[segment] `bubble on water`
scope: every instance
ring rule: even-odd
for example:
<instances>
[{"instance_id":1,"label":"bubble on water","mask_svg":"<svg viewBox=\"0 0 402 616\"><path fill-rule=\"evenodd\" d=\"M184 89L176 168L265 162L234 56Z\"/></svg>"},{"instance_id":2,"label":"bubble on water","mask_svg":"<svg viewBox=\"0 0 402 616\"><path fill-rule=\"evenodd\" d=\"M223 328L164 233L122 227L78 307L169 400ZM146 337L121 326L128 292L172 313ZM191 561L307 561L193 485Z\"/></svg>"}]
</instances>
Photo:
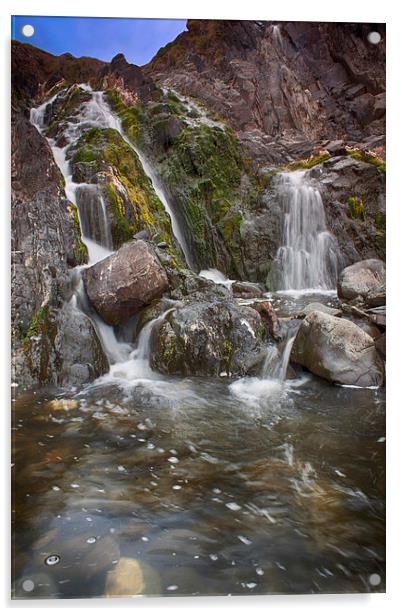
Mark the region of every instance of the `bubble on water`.
<instances>
[{"instance_id":1,"label":"bubble on water","mask_svg":"<svg viewBox=\"0 0 402 616\"><path fill-rule=\"evenodd\" d=\"M177 484L173 486L173 489L176 490L181 490L182 488L182 486Z\"/></svg>"},{"instance_id":2,"label":"bubble on water","mask_svg":"<svg viewBox=\"0 0 402 616\"><path fill-rule=\"evenodd\" d=\"M252 541L246 537L241 535L239 535L238 538L240 541L246 545L251 545L252 543Z\"/></svg>"},{"instance_id":3,"label":"bubble on water","mask_svg":"<svg viewBox=\"0 0 402 616\"><path fill-rule=\"evenodd\" d=\"M79 488L80 486L80 485L76 483L72 483L71 485L70 483L70 487L75 488Z\"/></svg>"},{"instance_id":4,"label":"bubble on water","mask_svg":"<svg viewBox=\"0 0 402 616\"><path fill-rule=\"evenodd\" d=\"M92 536L92 537L87 538L86 542L89 544L92 544L96 542L97 541L96 537Z\"/></svg>"},{"instance_id":5,"label":"bubble on water","mask_svg":"<svg viewBox=\"0 0 402 616\"><path fill-rule=\"evenodd\" d=\"M170 449L169 452L174 455L177 455L178 452L174 449Z\"/></svg>"},{"instance_id":6,"label":"bubble on water","mask_svg":"<svg viewBox=\"0 0 402 616\"><path fill-rule=\"evenodd\" d=\"M214 561L218 560L218 555L214 554L210 554L209 556L212 561Z\"/></svg>"},{"instance_id":7,"label":"bubble on water","mask_svg":"<svg viewBox=\"0 0 402 616\"><path fill-rule=\"evenodd\" d=\"M167 590L170 591L174 591L178 589L178 586L176 585L171 585L167 587Z\"/></svg>"},{"instance_id":8,"label":"bubble on water","mask_svg":"<svg viewBox=\"0 0 402 616\"><path fill-rule=\"evenodd\" d=\"M141 539L143 542L148 542L149 540L149 538L145 536L142 536Z\"/></svg>"},{"instance_id":9,"label":"bubble on water","mask_svg":"<svg viewBox=\"0 0 402 616\"><path fill-rule=\"evenodd\" d=\"M123 472L127 471L126 470L126 468L122 465L118 465L118 471Z\"/></svg>"},{"instance_id":10,"label":"bubble on water","mask_svg":"<svg viewBox=\"0 0 402 616\"><path fill-rule=\"evenodd\" d=\"M29 579L27 579L22 583L22 587L24 591L28 592L32 592L33 588L34 590L35 585L33 581Z\"/></svg>"},{"instance_id":11,"label":"bubble on water","mask_svg":"<svg viewBox=\"0 0 402 616\"><path fill-rule=\"evenodd\" d=\"M194 559L198 559L201 557L198 555L194 555L193 559L194 557Z\"/></svg>"},{"instance_id":12,"label":"bubble on water","mask_svg":"<svg viewBox=\"0 0 402 616\"><path fill-rule=\"evenodd\" d=\"M230 502L225 504L226 507L233 511L239 511L241 508L241 506L234 502Z\"/></svg>"},{"instance_id":13,"label":"bubble on water","mask_svg":"<svg viewBox=\"0 0 402 616\"><path fill-rule=\"evenodd\" d=\"M247 588L252 589L256 587L258 585L254 582L250 582L245 584Z\"/></svg>"},{"instance_id":14,"label":"bubble on water","mask_svg":"<svg viewBox=\"0 0 402 616\"><path fill-rule=\"evenodd\" d=\"M54 491L60 491L61 489L61 488L57 486L53 486L52 489Z\"/></svg>"},{"instance_id":15,"label":"bubble on water","mask_svg":"<svg viewBox=\"0 0 402 616\"><path fill-rule=\"evenodd\" d=\"M89 516L88 515L85 519L89 522L91 522L94 520Z\"/></svg>"},{"instance_id":16,"label":"bubble on water","mask_svg":"<svg viewBox=\"0 0 402 616\"><path fill-rule=\"evenodd\" d=\"M155 450L155 445L153 443L149 442L147 445L147 449L153 450L154 448Z\"/></svg>"},{"instance_id":17,"label":"bubble on water","mask_svg":"<svg viewBox=\"0 0 402 616\"><path fill-rule=\"evenodd\" d=\"M213 488L212 492L213 491L216 494L221 494L222 492L223 491L218 488Z\"/></svg>"},{"instance_id":18,"label":"bubble on water","mask_svg":"<svg viewBox=\"0 0 402 616\"><path fill-rule=\"evenodd\" d=\"M381 437L377 439L377 442L381 443L386 441L386 437L384 436L385 437Z\"/></svg>"},{"instance_id":19,"label":"bubble on water","mask_svg":"<svg viewBox=\"0 0 402 616\"><path fill-rule=\"evenodd\" d=\"M180 460L176 457L172 456L173 457L169 457L168 460L170 462L173 464L177 464L179 461Z\"/></svg>"},{"instance_id":20,"label":"bubble on water","mask_svg":"<svg viewBox=\"0 0 402 616\"><path fill-rule=\"evenodd\" d=\"M60 556L59 556L56 554L52 554L45 559L45 564L49 566L53 566L58 564L60 561Z\"/></svg>"},{"instance_id":21,"label":"bubble on water","mask_svg":"<svg viewBox=\"0 0 402 616\"><path fill-rule=\"evenodd\" d=\"M369 581L370 585L374 586L378 586L381 582L381 576L375 573L376 574L371 574L369 577Z\"/></svg>"},{"instance_id":22,"label":"bubble on water","mask_svg":"<svg viewBox=\"0 0 402 616\"><path fill-rule=\"evenodd\" d=\"M261 576L264 575L264 571L261 567L257 567L256 569L256 573Z\"/></svg>"}]
</instances>

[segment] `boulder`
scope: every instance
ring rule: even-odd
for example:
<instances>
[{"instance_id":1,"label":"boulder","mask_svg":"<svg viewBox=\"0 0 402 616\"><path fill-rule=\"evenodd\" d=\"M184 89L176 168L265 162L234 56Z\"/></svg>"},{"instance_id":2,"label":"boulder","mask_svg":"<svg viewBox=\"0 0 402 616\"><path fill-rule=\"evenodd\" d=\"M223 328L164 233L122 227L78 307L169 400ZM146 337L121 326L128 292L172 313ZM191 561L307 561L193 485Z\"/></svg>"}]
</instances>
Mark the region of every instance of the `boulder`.
<instances>
[{"instance_id":1,"label":"boulder","mask_svg":"<svg viewBox=\"0 0 402 616\"><path fill-rule=\"evenodd\" d=\"M23 345L13 353L12 362L13 379L17 381L21 387L31 387L38 383L42 385L49 384L64 387L75 386L90 382L108 371L109 367L108 361L91 320L70 302L58 310L45 308L37 320L35 329L30 336L26 338Z\"/></svg>"},{"instance_id":2,"label":"boulder","mask_svg":"<svg viewBox=\"0 0 402 616\"><path fill-rule=\"evenodd\" d=\"M371 301L375 303L376 299L381 301L385 300L385 280L386 274L385 263L378 259L368 259L354 264L345 268L341 273L338 280L338 296L343 299L349 300L354 300L360 298L364 301L368 297L372 298Z\"/></svg>"},{"instance_id":3,"label":"boulder","mask_svg":"<svg viewBox=\"0 0 402 616\"><path fill-rule=\"evenodd\" d=\"M261 342L264 335L264 330L260 316L253 308L234 304L230 291L221 285L210 283L205 290L196 292L183 299L182 306L171 312L153 328L151 337L150 350L150 361L152 368L166 374L172 374L206 376L241 376L255 372L260 366L264 356Z\"/></svg>"},{"instance_id":4,"label":"boulder","mask_svg":"<svg viewBox=\"0 0 402 616\"><path fill-rule=\"evenodd\" d=\"M373 338L355 324L347 320L329 315L318 311L310 313L302 322L295 339L291 354L291 360L303 366L313 373L333 383L366 387L383 385L384 371L383 363L377 352Z\"/></svg>"},{"instance_id":5,"label":"boulder","mask_svg":"<svg viewBox=\"0 0 402 616\"><path fill-rule=\"evenodd\" d=\"M83 276L84 285L89 299L96 310L107 324L116 325L142 310L145 306L161 296L168 288L168 278L151 245L142 240L134 240L125 244L115 253L84 271Z\"/></svg>"}]
</instances>

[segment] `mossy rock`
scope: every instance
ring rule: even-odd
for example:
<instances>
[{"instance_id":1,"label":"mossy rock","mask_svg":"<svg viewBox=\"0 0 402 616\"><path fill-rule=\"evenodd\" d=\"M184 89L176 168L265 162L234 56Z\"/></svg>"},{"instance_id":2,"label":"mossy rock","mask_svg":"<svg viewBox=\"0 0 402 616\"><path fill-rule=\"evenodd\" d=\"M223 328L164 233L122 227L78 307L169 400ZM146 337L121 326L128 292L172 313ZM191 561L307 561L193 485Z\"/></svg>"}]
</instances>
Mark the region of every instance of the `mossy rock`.
<instances>
[{"instance_id":1,"label":"mossy rock","mask_svg":"<svg viewBox=\"0 0 402 616\"><path fill-rule=\"evenodd\" d=\"M364 205L362 199L355 196L351 196L348 200L348 204L351 215L353 219L358 220L365 221L366 217Z\"/></svg>"}]
</instances>

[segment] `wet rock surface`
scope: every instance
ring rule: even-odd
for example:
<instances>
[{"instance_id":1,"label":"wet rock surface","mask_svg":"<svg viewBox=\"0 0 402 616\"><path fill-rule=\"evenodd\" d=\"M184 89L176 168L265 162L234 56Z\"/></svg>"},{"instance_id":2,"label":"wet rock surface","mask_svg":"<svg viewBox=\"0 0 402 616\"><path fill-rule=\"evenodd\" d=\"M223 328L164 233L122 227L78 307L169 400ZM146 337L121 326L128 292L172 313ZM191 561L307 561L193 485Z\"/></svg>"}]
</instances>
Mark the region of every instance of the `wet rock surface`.
<instances>
[{"instance_id":1,"label":"wet rock surface","mask_svg":"<svg viewBox=\"0 0 402 616\"><path fill-rule=\"evenodd\" d=\"M38 383L42 385L49 384L65 387L77 386L90 382L108 371L109 364L93 324L85 314L68 303L62 309L44 312L42 320L38 324L36 333L25 339L22 345L13 352L13 377L21 387L30 387Z\"/></svg>"},{"instance_id":2,"label":"wet rock surface","mask_svg":"<svg viewBox=\"0 0 402 616\"><path fill-rule=\"evenodd\" d=\"M364 302L367 300L370 306L380 306L385 304L385 286L386 274L385 263L378 259L370 259L358 262L344 269L339 276L338 285L338 296L348 301L360 299Z\"/></svg>"},{"instance_id":3,"label":"wet rock surface","mask_svg":"<svg viewBox=\"0 0 402 616\"><path fill-rule=\"evenodd\" d=\"M345 319L341 319L318 311L313 311L302 322L295 339L291 354L291 360L303 366L313 373L334 383L363 387L376 386L382 386L384 377L384 370L383 363L376 350L373 338L355 324Z\"/></svg>"},{"instance_id":4,"label":"wet rock surface","mask_svg":"<svg viewBox=\"0 0 402 616\"><path fill-rule=\"evenodd\" d=\"M153 329L151 338L150 361L152 368L166 374L196 375L200 376L245 375L257 370L263 359L262 341L264 330L260 316L253 308L237 306L233 301L230 291L221 286L210 283L205 290L195 292L182 299L183 306L169 313L163 321Z\"/></svg>"},{"instance_id":5,"label":"wet rock surface","mask_svg":"<svg viewBox=\"0 0 402 616\"><path fill-rule=\"evenodd\" d=\"M161 296L169 287L166 273L159 261L152 247L143 240L134 240L125 244L115 253L91 267L86 269L83 275L84 284L89 300L106 323L116 325L138 312L153 300Z\"/></svg>"}]
</instances>

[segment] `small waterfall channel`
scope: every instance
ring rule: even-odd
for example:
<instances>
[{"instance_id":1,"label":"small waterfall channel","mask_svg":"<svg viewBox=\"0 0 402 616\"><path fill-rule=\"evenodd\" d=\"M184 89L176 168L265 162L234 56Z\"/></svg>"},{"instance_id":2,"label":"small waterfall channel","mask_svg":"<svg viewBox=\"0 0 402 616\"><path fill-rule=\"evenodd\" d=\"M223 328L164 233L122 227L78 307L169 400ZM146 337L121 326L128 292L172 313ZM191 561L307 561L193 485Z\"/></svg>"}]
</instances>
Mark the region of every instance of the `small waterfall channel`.
<instances>
[{"instance_id":1,"label":"small waterfall channel","mask_svg":"<svg viewBox=\"0 0 402 616\"><path fill-rule=\"evenodd\" d=\"M185 242L176 218L168 203L167 199L149 163L133 144L129 141L122 130L120 121L111 111L101 91L93 91L87 84L80 84L80 88L91 93L91 98L81 106L75 122L69 121L62 134L66 145L62 147L57 146L54 139L47 138L55 159L65 179L65 190L67 198L77 206L81 229L83 243L87 246L89 258L87 268L113 253L113 247L110 226L105 204L101 192L96 184L78 183L73 181L67 154L68 148L77 141L86 132L92 128L110 128L117 130L137 155L158 196L163 204L171 220L174 235L188 262L190 258ZM153 320L144 327L133 350L133 344L118 340L114 328L104 322L88 303L81 276L82 267L76 267L76 289L71 301L73 308L81 310L90 317L98 333L111 365L110 376L117 378L121 377L132 378L152 378L152 371L149 366L148 357L149 339L154 325L168 313ZM30 120L41 134L45 134L47 115L49 107L59 96L64 96L67 91L61 91L37 108L31 108Z\"/></svg>"},{"instance_id":2,"label":"small waterfall channel","mask_svg":"<svg viewBox=\"0 0 402 616\"><path fill-rule=\"evenodd\" d=\"M289 291L301 291L316 290L325 291L335 289L336 285L338 264L338 250L335 238L327 229L323 204L320 192L308 183L305 170L278 174L276 179L277 187L283 215L283 244L279 247L273 267L273 281L277 289Z\"/></svg>"}]
</instances>

